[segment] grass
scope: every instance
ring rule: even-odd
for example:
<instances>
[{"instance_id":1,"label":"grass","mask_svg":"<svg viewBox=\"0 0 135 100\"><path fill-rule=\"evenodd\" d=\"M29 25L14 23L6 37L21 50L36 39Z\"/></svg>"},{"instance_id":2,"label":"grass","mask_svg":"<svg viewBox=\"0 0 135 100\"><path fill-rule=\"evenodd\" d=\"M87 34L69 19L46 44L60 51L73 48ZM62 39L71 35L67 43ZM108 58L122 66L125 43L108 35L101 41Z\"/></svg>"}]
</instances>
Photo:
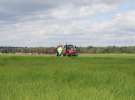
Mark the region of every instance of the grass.
<instances>
[{"instance_id":1,"label":"grass","mask_svg":"<svg viewBox=\"0 0 135 100\"><path fill-rule=\"evenodd\" d=\"M99 55L83 55L80 57L56 57L50 56L52 57L46 56L25 56L5 55L0 55L0 100L135 100L135 55L123 54L110 54L112 55L104 54Z\"/></svg>"}]
</instances>

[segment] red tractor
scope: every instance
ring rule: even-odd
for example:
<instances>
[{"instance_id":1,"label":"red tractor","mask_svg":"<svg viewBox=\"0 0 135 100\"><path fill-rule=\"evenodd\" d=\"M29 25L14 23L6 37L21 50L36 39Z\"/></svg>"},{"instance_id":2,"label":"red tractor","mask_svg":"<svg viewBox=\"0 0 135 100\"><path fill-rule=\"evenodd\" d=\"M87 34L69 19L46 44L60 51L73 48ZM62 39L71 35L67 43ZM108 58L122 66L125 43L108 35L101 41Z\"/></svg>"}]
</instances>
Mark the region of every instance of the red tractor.
<instances>
[{"instance_id":1,"label":"red tractor","mask_svg":"<svg viewBox=\"0 0 135 100\"><path fill-rule=\"evenodd\" d=\"M65 45L64 48L63 52L63 56L78 56L78 52L79 53L77 49L78 49L76 46L72 45Z\"/></svg>"}]
</instances>

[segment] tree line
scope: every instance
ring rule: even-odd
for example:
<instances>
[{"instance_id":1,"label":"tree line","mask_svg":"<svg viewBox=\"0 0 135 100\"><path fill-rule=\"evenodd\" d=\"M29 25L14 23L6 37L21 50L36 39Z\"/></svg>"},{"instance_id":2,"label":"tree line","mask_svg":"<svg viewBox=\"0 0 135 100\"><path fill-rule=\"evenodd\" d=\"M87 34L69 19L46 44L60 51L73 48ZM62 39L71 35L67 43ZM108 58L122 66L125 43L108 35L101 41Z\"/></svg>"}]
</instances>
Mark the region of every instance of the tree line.
<instances>
[{"instance_id":1,"label":"tree line","mask_svg":"<svg viewBox=\"0 0 135 100\"><path fill-rule=\"evenodd\" d=\"M116 46L100 47L89 46L87 47L78 47L78 48L77 50L81 53L88 53L93 54L108 53L135 53L135 46L127 46L123 47L125 46L121 47ZM39 54L55 54L56 52L56 48L54 47L0 47L0 53L24 53Z\"/></svg>"},{"instance_id":2,"label":"tree line","mask_svg":"<svg viewBox=\"0 0 135 100\"><path fill-rule=\"evenodd\" d=\"M90 46L86 47L80 47L80 52L83 53L91 53L95 54L104 53L135 53L135 46L124 46L126 47L122 46L124 47L113 46L101 47L97 47Z\"/></svg>"},{"instance_id":3,"label":"tree line","mask_svg":"<svg viewBox=\"0 0 135 100\"><path fill-rule=\"evenodd\" d=\"M38 54L54 54L56 52L56 48L54 47L0 47L0 53L25 53Z\"/></svg>"}]
</instances>

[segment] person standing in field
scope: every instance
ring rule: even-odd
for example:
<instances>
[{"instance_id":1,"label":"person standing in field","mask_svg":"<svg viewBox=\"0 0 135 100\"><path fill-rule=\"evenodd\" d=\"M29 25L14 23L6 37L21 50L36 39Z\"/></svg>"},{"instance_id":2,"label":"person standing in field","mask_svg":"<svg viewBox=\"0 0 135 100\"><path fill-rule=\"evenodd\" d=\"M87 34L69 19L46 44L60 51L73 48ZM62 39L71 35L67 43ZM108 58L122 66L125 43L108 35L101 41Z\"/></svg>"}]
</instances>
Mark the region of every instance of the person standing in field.
<instances>
[{"instance_id":1,"label":"person standing in field","mask_svg":"<svg viewBox=\"0 0 135 100\"><path fill-rule=\"evenodd\" d=\"M63 47L62 46L58 46L57 49L57 56L61 56L63 51Z\"/></svg>"}]
</instances>

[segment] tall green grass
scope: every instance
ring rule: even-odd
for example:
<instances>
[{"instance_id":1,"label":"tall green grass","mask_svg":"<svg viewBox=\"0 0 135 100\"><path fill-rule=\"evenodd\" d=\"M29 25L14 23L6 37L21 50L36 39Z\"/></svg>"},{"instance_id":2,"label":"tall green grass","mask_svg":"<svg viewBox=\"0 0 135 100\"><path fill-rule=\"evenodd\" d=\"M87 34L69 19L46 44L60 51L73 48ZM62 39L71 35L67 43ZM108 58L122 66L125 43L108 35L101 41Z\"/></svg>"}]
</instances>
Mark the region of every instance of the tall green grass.
<instances>
[{"instance_id":1,"label":"tall green grass","mask_svg":"<svg viewBox=\"0 0 135 100\"><path fill-rule=\"evenodd\" d=\"M8 56L4 55L0 55L0 100L135 100L135 55L109 55L95 55L79 57L59 57L31 56L14 56L12 55Z\"/></svg>"}]
</instances>

